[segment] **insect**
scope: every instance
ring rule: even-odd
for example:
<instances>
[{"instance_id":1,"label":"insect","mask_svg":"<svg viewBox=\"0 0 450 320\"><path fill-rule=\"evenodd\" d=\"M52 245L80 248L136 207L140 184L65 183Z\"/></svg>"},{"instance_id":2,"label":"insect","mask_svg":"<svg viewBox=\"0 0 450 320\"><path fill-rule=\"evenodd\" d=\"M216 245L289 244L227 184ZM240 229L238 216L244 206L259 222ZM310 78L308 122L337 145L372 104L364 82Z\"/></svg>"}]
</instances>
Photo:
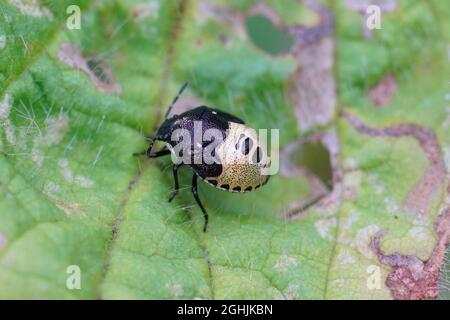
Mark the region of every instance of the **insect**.
<instances>
[{"instance_id":1,"label":"insect","mask_svg":"<svg viewBox=\"0 0 450 320\"><path fill-rule=\"evenodd\" d=\"M170 112L189 83L185 83L174 98L165 115L164 121L158 129L147 150L133 155L145 155L149 158L156 158L168 155L175 152L175 147L180 141L172 141L174 131L182 128L194 136L195 123L201 122L202 137L207 129L216 129L222 136L222 140L213 149L212 154L218 161L209 164L192 162L195 152L195 142L187 140L180 143L190 145L184 145L189 152L188 160L173 164L172 169L175 188L169 199L170 203L179 192L178 169L185 164L193 172L191 189L194 197L204 216L204 224L203 231L206 232L208 223L208 214L199 197L197 186L198 177L213 187L231 192L250 192L267 183L269 176L262 174L261 169L267 167L270 163L267 157L263 157L263 150L266 150L262 142L257 139L256 131L246 126L243 120L228 113L205 106L200 106L180 114L169 117ZM161 141L166 144L162 149L156 152L152 150L155 141ZM202 142L197 147L203 152L214 139ZM251 157L253 161L246 161Z\"/></svg>"}]
</instances>

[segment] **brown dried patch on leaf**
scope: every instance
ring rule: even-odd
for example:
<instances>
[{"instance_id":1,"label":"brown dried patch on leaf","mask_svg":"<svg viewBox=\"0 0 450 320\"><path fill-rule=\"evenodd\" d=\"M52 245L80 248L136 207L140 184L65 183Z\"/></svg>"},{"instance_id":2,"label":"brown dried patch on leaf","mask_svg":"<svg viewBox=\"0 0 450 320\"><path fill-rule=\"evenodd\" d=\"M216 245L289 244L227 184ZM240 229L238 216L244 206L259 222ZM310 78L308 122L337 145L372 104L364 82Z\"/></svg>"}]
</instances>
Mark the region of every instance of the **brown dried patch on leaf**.
<instances>
[{"instance_id":1,"label":"brown dried patch on leaf","mask_svg":"<svg viewBox=\"0 0 450 320\"><path fill-rule=\"evenodd\" d=\"M268 5L262 2L256 4L245 12L236 11L228 7L213 4L205 0L199 1L199 6L202 16L209 18L226 27L233 29L240 38L245 39L247 38L247 34L245 24L247 17L255 15L261 15L267 17L276 27L284 27L283 22L274 10ZM221 35L221 41L226 44L225 35Z\"/></svg>"},{"instance_id":2,"label":"brown dried patch on leaf","mask_svg":"<svg viewBox=\"0 0 450 320\"><path fill-rule=\"evenodd\" d=\"M329 37L333 36L334 30L334 17L330 10L320 4L315 0L304 0L304 4L320 16L320 20L319 25L313 27L309 27L304 25L300 25L288 26L286 29L288 33L294 37L295 41L292 51L295 54L299 53L306 47L319 41L325 37Z\"/></svg>"},{"instance_id":3,"label":"brown dried patch on leaf","mask_svg":"<svg viewBox=\"0 0 450 320\"><path fill-rule=\"evenodd\" d=\"M77 215L81 215L85 216L85 213L80 210L80 206L76 203L69 203L65 201L58 199L53 199L54 202L57 207L63 211L69 216L79 214Z\"/></svg>"},{"instance_id":4,"label":"brown dried patch on leaf","mask_svg":"<svg viewBox=\"0 0 450 320\"><path fill-rule=\"evenodd\" d=\"M333 60L334 42L331 38L325 38L304 48L297 56L299 64L297 70L288 78L286 89L286 97L293 106L299 129L303 131L306 131L317 125L325 125L330 121L334 113L335 102L336 98L336 86L334 77L332 73Z\"/></svg>"},{"instance_id":5,"label":"brown dried patch on leaf","mask_svg":"<svg viewBox=\"0 0 450 320\"><path fill-rule=\"evenodd\" d=\"M300 175L306 177L311 187L311 192L307 197L291 204L287 209L280 213L280 217L291 220L297 220L303 218L309 208L316 206L322 209L332 209L332 206L340 202L342 191L342 171L338 163L339 153L339 147L337 134L332 131L330 132L317 132L307 137L291 143L286 146L282 151L280 155L280 174L286 176ZM330 192L325 184L319 177L306 167L292 163L292 156L304 143L322 144L327 150L329 154L329 159L332 171L332 188Z\"/></svg>"},{"instance_id":6,"label":"brown dried patch on leaf","mask_svg":"<svg viewBox=\"0 0 450 320\"><path fill-rule=\"evenodd\" d=\"M372 37L373 31L367 27L366 21L368 17L367 12L367 8L372 5L376 5L380 8L381 14L386 13L393 12L397 10L397 0L346 0L344 6L348 9L352 11L356 12L360 14L362 18L362 23L365 37L368 38Z\"/></svg>"},{"instance_id":7,"label":"brown dried patch on leaf","mask_svg":"<svg viewBox=\"0 0 450 320\"><path fill-rule=\"evenodd\" d=\"M60 61L73 68L83 71L90 79L97 89L99 91L105 93L121 94L121 88L114 78L111 68L102 60L94 56L84 57L78 47L68 43L63 43L58 50L57 56Z\"/></svg>"},{"instance_id":8,"label":"brown dried patch on leaf","mask_svg":"<svg viewBox=\"0 0 450 320\"><path fill-rule=\"evenodd\" d=\"M330 155L330 160L332 171L332 175L333 187L330 193L318 202L318 207L328 210L332 211L333 207L339 207L342 198L343 188L343 171L340 165L339 160L340 154L339 139L338 134L334 131L322 135L321 140L322 144L326 147Z\"/></svg>"},{"instance_id":9,"label":"brown dried patch on leaf","mask_svg":"<svg viewBox=\"0 0 450 320\"><path fill-rule=\"evenodd\" d=\"M426 261L421 260L415 256L407 256L396 253L388 255L384 254L380 248L380 241L383 235L382 231L378 232L372 240L371 244L372 248L377 255L380 262L393 268L387 278L385 283L390 290L393 298L403 300L415 299L436 298L439 291L439 275L445 256L447 246L450 242L450 208L447 208L438 218L435 224L435 229L437 237L437 243L430 258Z\"/></svg>"},{"instance_id":10,"label":"brown dried patch on leaf","mask_svg":"<svg viewBox=\"0 0 450 320\"><path fill-rule=\"evenodd\" d=\"M141 20L145 18L150 17L157 18L159 14L159 2L155 1L149 1L151 2L143 3L139 3L135 5L132 11L132 15L133 19L137 20Z\"/></svg>"},{"instance_id":11,"label":"brown dried patch on leaf","mask_svg":"<svg viewBox=\"0 0 450 320\"><path fill-rule=\"evenodd\" d=\"M53 13L46 7L41 4L41 1L37 0L28 1L24 0L9 0L8 2L12 5L16 6L19 10L20 10L21 14L29 16L38 18L43 17L45 17L51 21L54 19Z\"/></svg>"},{"instance_id":12,"label":"brown dried patch on leaf","mask_svg":"<svg viewBox=\"0 0 450 320\"><path fill-rule=\"evenodd\" d=\"M298 26L288 27L288 32L295 37L295 42L291 53L297 58L298 66L296 70L288 79L286 89L286 97L294 107L294 112L297 119L299 130L306 131L317 125L325 125L333 118L336 98L336 86L335 79L333 75L334 55L334 41L331 35L334 29L334 20L332 14L325 8L320 5L315 1L307 1L308 5L321 16L322 24L317 27L312 27Z\"/></svg>"},{"instance_id":13,"label":"brown dried patch on leaf","mask_svg":"<svg viewBox=\"0 0 450 320\"><path fill-rule=\"evenodd\" d=\"M280 27L284 25L280 18L277 14L271 7L264 3L260 2L250 8L246 14L248 16L257 15L261 15L266 17L275 25Z\"/></svg>"},{"instance_id":14,"label":"brown dried patch on leaf","mask_svg":"<svg viewBox=\"0 0 450 320\"><path fill-rule=\"evenodd\" d=\"M280 216L286 219L295 220L300 219L310 206L316 203L328 193L327 187L324 182L309 169L301 165L292 163L293 154L306 142L311 142L316 139L312 136L307 138L292 142L286 146L285 146L280 155L280 174L287 177L298 176L303 176L308 180L311 190L310 194L305 198L290 204L286 209L281 212Z\"/></svg>"},{"instance_id":15,"label":"brown dried patch on leaf","mask_svg":"<svg viewBox=\"0 0 450 320\"><path fill-rule=\"evenodd\" d=\"M373 103L377 106L382 107L388 104L396 92L397 90L397 83L393 75L389 73L380 81L372 88L370 89L369 93L369 97Z\"/></svg>"},{"instance_id":16,"label":"brown dried patch on leaf","mask_svg":"<svg viewBox=\"0 0 450 320\"><path fill-rule=\"evenodd\" d=\"M428 128L414 124L401 124L388 127L378 128L368 127L359 119L355 116L343 110L342 114L357 131L370 136L389 137L411 137L417 140L424 152L428 161L428 165L422 177L409 192L403 202L403 209L416 215L421 219L427 214L427 210L434 198L445 184L446 168L440 147L434 132Z\"/></svg>"},{"instance_id":17,"label":"brown dried patch on leaf","mask_svg":"<svg viewBox=\"0 0 450 320\"><path fill-rule=\"evenodd\" d=\"M228 28L234 29L237 34L242 38L246 38L245 25L245 14L220 5L215 5L205 0L201 0L199 3L200 14L204 17L214 20L218 23L223 25Z\"/></svg>"},{"instance_id":18,"label":"brown dried patch on leaf","mask_svg":"<svg viewBox=\"0 0 450 320\"><path fill-rule=\"evenodd\" d=\"M394 12L397 8L397 0L346 0L345 3L345 7L348 9L361 14L365 14L368 6L373 5L380 7L381 11L384 12Z\"/></svg>"}]
</instances>

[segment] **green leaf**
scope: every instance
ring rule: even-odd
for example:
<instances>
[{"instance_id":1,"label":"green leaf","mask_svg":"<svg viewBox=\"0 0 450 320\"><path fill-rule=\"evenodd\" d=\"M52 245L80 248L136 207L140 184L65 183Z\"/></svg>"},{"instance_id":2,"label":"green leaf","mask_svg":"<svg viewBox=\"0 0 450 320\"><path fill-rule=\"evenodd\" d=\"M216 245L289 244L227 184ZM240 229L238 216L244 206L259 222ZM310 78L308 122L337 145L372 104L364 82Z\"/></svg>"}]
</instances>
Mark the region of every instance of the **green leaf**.
<instances>
[{"instance_id":1,"label":"green leaf","mask_svg":"<svg viewBox=\"0 0 450 320\"><path fill-rule=\"evenodd\" d=\"M336 32L317 36L298 53L294 50L299 38L284 32L299 26L314 28L321 22L319 13L299 1L266 1L263 7L253 0L90 1L6 0L0 6L0 298L100 299L301 299L428 298L437 296L436 285L448 238L450 149L450 114L446 104L449 65L447 55L449 9L440 1L398 1L396 10L382 15L382 30L375 30L370 38L365 37L362 18L343 1L321 1L335 18ZM205 104L233 113L255 128L279 128L282 151L318 133L324 146L301 148L290 157L282 152L282 170L265 187L246 194L229 194L201 183L198 190L210 217L208 232L202 233L203 217L190 193L190 170L181 170L181 193L171 204L167 200L173 187L170 159L153 160L133 158L132 153L145 149L174 95L185 81L191 82L178 106ZM248 29L254 17L267 16L269 31L283 39L275 49L258 34ZM81 30L69 30L66 24L68 6L75 4L81 8ZM395 271L418 272L415 287L403 294ZM72 276L69 266L78 266L81 274L81 289L72 289L68 283ZM313 45L324 44L323 36L333 41L332 51L305 54ZM330 82L337 87L337 96L308 94ZM327 54L332 61L328 66L319 54ZM322 120L304 126L306 120L316 117ZM441 296L448 297L443 276ZM326 192L308 203L315 192ZM318 108L305 110L305 102ZM325 187L317 191L317 179Z\"/></svg>"}]
</instances>

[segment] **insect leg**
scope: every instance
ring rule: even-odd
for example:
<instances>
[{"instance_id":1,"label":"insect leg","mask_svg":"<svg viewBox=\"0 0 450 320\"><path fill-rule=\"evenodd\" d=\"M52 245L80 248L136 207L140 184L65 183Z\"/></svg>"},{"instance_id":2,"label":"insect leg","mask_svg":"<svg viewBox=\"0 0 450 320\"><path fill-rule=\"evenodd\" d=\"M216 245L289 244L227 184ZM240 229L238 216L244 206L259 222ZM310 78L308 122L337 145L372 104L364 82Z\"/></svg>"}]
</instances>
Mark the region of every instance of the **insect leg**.
<instances>
[{"instance_id":1,"label":"insect leg","mask_svg":"<svg viewBox=\"0 0 450 320\"><path fill-rule=\"evenodd\" d=\"M166 120L171 110L183 92L188 85L188 82L187 82L183 84L183 85L180 89L178 93L174 98L171 104L166 112L165 117Z\"/></svg>"},{"instance_id":2,"label":"insect leg","mask_svg":"<svg viewBox=\"0 0 450 320\"><path fill-rule=\"evenodd\" d=\"M152 153L153 152L149 153L148 152L146 153L149 158L155 158L167 155L171 153L167 148L163 148L162 150Z\"/></svg>"},{"instance_id":3,"label":"insect leg","mask_svg":"<svg viewBox=\"0 0 450 320\"><path fill-rule=\"evenodd\" d=\"M146 156L150 157L152 150L152 148L154 144L154 140L151 140L149 147L148 146L147 150L141 152L133 153L133 156L139 156L148 155Z\"/></svg>"},{"instance_id":4,"label":"insect leg","mask_svg":"<svg viewBox=\"0 0 450 320\"><path fill-rule=\"evenodd\" d=\"M147 154L147 153L146 149L145 151L133 153L132 155L135 156L142 156Z\"/></svg>"},{"instance_id":5,"label":"insect leg","mask_svg":"<svg viewBox=\"0 0 450 320\"><path fill-rule=\"evenodd\" d=\"M133 156L142 156L147 155L147 157L151 158L155 158L160 157L165 155L170 154L170 150L166 149L163 149L154 153L149 153L146 149L146 151L139 152L137 153L133 153Z\"/></svg>"},{"instance_id":6,"label":"insect leg","mask_svg":"<svg viewBox=\"0 0 450 320\"><path fill-rule=\"evenodd\" d=\"M192 184L192 192L197 203L201 209L203 213L204 219L205 220L204 225L203 231L206 232L207 227L208 223L208 214L202 204L199 198L197 188L197 175L195 174L193 175Z\"/></svg>"},{"instance_id":7,"label":"insect leg","mask_svg":"<svg viewBox=\"0 0 450 320\"><path fill-rule=\"evenodd\" d=\"M173 172L174 182L175 185L174 190L168 201L171 202L178 193L179 191L179 184L177 171L182 164L174 164L172 168Z\"/></svg>"},{"instance_id":8,"label":"insect leg","mask_svg":"<svg viewBox=\"0 0 450 320\"><path fill-rule=\"evenodd\" d=\"M169 154L170 154L170 150L167 149L167 147L165 147L161 150L156 152L152 152L152 148L154 143L153 144L153 140L150 144L150 145L146 151L139 152L137 153L133 153L133 156L141 156L145 155L149 158L155 158Z\"/></svg>"}]
</instances>

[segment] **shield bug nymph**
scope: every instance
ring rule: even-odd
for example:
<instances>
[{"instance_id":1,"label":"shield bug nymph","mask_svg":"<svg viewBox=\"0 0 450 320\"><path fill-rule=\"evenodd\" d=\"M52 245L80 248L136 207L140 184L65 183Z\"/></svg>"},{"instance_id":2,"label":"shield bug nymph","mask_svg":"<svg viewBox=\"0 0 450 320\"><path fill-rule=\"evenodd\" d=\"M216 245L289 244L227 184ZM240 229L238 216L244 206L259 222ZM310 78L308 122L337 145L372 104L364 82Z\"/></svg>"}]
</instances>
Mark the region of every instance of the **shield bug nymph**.
<instances>
[{"instance_id":1,"label":"shield bug nymph","mask_svg":"<svg viewBox=\"0 0 450 320\"><path fill-rule=\"evenodd\" d=\"M182 144L182 150L189 150L189 156L184 155L181 161L174 163L172 168L175 188L168 202L172 201L179 191L178 170L181 166L185 165L193 171L192 184L192 193L204 216L204 227L202 231L206 231L208 223L208 214L200 200L197 188L197 178L199 177L213 187L231 192L250 192L267 183L269 176L262 173L262 169L270 166L270 160L264 154L266 148L264 143L258 139L255 130L246 126L244 121L237 117L223 111L205 106L200 106L185 112L169 117L169 113L189 83L185 83L181 88L166 113L164 122L160 126L146 151L134 155L145 155L149 158L155 158L167 155L180 156L174 154L176 147ZM196 123L200 123L202 137L209 129L217 130L221 135L220 142L216 141L212 154L217 161L211 163L192 161L196 150L204 151L214 140L199 142L184 138L182 142L173 140L173 133L177 130L186 130L193 138L195 135L194 130ZM156 140L166 143L161 150L154 152L152 148Z\"/></svg>"}]
</instances>

